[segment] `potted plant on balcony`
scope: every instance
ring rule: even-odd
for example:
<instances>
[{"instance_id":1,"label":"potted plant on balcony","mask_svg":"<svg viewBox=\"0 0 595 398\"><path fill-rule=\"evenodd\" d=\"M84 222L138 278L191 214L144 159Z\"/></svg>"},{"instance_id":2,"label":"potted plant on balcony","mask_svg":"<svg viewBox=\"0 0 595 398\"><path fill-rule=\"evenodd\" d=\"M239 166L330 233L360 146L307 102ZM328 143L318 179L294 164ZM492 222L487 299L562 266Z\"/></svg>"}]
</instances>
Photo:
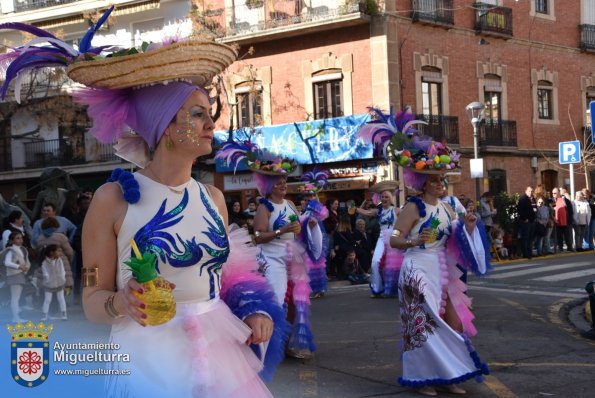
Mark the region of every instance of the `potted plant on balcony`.
<instances>
[{"instance_id":1,"label":"potted plant on balcony","mask_svg":"<svg viewBox=\"0 0 595 398\"><path fill-rule=\"evenodd\" d=\"M247 8L252 9L259 8L263 7L264 3L264 0L246 0L245 5L246 3Z\"/></svg>"}]
</instances>

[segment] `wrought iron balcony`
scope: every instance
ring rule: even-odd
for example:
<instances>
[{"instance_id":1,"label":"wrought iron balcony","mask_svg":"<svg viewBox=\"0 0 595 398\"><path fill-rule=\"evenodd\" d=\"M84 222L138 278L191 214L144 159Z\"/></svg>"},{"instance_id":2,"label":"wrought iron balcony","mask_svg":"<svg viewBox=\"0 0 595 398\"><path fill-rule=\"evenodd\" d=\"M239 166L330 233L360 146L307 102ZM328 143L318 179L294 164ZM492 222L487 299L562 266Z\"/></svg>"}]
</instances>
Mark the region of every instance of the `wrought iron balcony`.
<instances>
[{"instance_id":1,"label":"wrought iron balcony","mask_svg":"<svg viewBox=\"0 0 595 398\"><path fill-rule=\"evenodd\" d=\"M429 124L425 125L419 124L415 126L422 134L433 137L434 140L439 141L445 140L448 144L459 144L459 134L458 117L454 116L437 115L421 114L417 114L415 119L424 121Z\"/></svg>"},{"instance_id":2,"label":"wrought iron balcony","mask_svg":"<svg viewBox=\"0 0 595 398\"><path fill-rule=\"evenodd\" d=\"M19 12L32 10L44 8L64 5L64 4L76 2L82 0L14 0L14 6L15 12Z\"/></svg>"},{"instance_id":3,"label":"wrought iron balcony","mask_svg":"<svg viewBox=\"0 0 595 398\"><path fill-rule=\"evenodd\" d=\"M221 12L212 12L208 17L208 24L212 27L216 27L220 36L234 36L251 34L281 27L287 27L304 23L319 21L324 22L339 18L345 15L357 13L371 13L376 11L368 9L365 3L354 0L333 0L325 2L318 2L322 5L312 7L307 5L304 0L282 0L273 2L253 0L245 4L226 8L225 15Z\"/></svg>"},{"instance_id":4,"label":"wrought iron balcony","mask_svg":"<svg viewBox=\"0 0 595 398\"><path fill-rule=\"evenodd\" d=\"M53 139L26 143L24 144L25 150L25 168L41 168L53 166L61 166L77 164L84 164L93 161L98 161L102 162L109 161L114 161L119 159L114 153L112 145L108 144L101 144L97 143L92 160L87 158L85 148L82 143L79 147L73 148L69 140L63 139Z\"/></svg>"},{"instance_id":5,"label":"wrought iron balcony","mask_svg":"<svg viewBox=\"0 0 595 398\"><path fill-rule=\"evenodd\" d=\"M492 146L517 147L517 136L516 121L498 120L486 120L479 125L479 144L482 146Z\"/></svg>"},{"instance_id":6,"label":"wrought iron balcony","mask_svg":"<svg viewBox=\"0 0 595 398\"><path fill-rule=\"evenodd\" d=\"M475 3L474 7L476 10L476 18L475 29L477 32L507 36L513 36L512 9L510 8L497 6L485 3Z\"/></svg>"},{"instance_id":7,"label":"wrought iron balcony","mask_svg":"<svg viewBox=\"0 0 595 398\"><path fill-rule=\"evenodd\" d=\"M595 51L595 25L590 25L584 24L579 26L581 35L580 48L585 51Z\"/></svg>"},{"instance_id":8,"label":"wrought iron balcony","mask_svg":"<svg viewBox=\"0 0 595 398\"><path fill-rule=\"evenodd\" d=\"M411 17L413 21L427 22L437 24L454 25L453 0L412 0L412 10Z\"/></svg>"}]
</instances>

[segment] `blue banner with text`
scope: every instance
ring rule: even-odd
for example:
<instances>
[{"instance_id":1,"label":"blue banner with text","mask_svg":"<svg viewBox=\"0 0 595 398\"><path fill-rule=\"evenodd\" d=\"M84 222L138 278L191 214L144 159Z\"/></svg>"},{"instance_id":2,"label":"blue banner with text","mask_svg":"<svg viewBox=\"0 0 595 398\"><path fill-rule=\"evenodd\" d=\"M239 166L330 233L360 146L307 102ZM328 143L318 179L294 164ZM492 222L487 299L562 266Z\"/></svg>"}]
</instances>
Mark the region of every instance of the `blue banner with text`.
<instances>
[{"instance_id":1,"label":"blue banner with text","mask_svg":"<svg viewBox=\"0 0 595 398\"><path fill-rule=\"evenodd\" d=\"M295 159L300 164L316 164L373 158L373 147L356 138L356 133L362 125L370 120L370 116L366 114L355 115L328 119L259 127L253 130L239 129L233 132L235 141L243 141L249 138L260 147L279 155ZM228 131L216 131L215 136L216 145L222 145L228 138ZM217 172L233 172L233 168L228 166L218 159L216 166ZM237 171L247 170L244 164L238 166Z\"/></svg>"}]
</instances>

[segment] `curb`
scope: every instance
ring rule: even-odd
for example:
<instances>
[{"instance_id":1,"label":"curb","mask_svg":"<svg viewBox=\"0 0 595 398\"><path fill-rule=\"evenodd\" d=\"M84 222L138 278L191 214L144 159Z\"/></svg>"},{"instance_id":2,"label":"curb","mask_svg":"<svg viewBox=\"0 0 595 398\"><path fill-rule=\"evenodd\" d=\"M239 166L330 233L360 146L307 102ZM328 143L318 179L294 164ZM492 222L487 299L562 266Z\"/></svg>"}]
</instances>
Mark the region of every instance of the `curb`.
<instances>
[{"instance_id":1,"label":"curb","mask_svg":"<svg viewBox=\"0 0 595 398\"><path fill-rule=\"evenodd\" d=\"M592 329L592 326L586 321L584 310L584 306L588 299L587 297L573 300L563 305L561 310L563 319L565 320L572 326L580 333L586 332Z\"/></svg>"},{"instance_id":2,"label":"curb","mask_svg":"<svg viewBox=\"0 0 595 398\"><path fill-rule=\"evenodd\" d=\"M583 255L588 254L594 251L584 251L582 252L567 252L550 254L542 256L533 256L531 260L529 260L526 258L504 259L505 260L496 261L492 257L491 262L492 266L503 264L508 264L523 263L533 261L537 259L549 259L558 258L571 257Z\"/></svg>"}]
</instances>

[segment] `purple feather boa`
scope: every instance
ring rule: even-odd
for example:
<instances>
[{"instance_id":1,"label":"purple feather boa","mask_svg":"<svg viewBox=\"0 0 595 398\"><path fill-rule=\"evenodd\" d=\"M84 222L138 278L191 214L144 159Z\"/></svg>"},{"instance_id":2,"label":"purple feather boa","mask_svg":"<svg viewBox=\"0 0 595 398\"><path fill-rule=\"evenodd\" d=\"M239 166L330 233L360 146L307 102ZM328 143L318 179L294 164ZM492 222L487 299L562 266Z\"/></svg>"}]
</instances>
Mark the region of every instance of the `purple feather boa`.
<instances>
[{"instance_id":1,"label":"purple feather boa","mask_svg":"<svg viewBox=\"0 0 595 398\"><path fill-rule=\"evenodd\" d=\"M282 361L284 357L285 342L288 337L290 329L289 325L285 318L285 311L277 304L275 296L265 280L258 281L252 280L248 280L236 284L221 294L222 298L238 318L243 319L251 314L259 312L263 312L269 315L273 321L274 327L272 336L268 343L263 369L260 373L261 378L266 382L271 381L275 371L278 366ZM262 356L257 346L253 344L252 348L258 356Z\"/></svg>"}]
</instances>

